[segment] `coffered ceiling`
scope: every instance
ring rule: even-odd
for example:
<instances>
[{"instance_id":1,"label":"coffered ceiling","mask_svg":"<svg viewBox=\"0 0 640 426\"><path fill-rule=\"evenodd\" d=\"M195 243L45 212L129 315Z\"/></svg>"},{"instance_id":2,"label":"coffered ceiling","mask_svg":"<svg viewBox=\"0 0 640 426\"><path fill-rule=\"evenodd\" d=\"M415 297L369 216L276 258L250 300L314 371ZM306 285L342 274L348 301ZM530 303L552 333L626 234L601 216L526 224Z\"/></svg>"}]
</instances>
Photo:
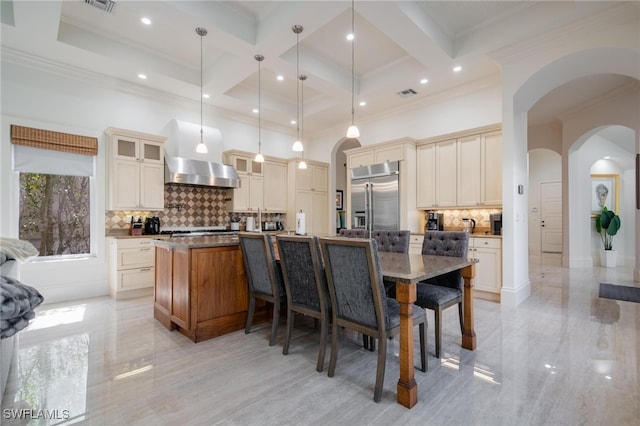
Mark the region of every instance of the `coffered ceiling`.
<instances>
[{"instance_id":1,"label":"coffered ceiling","mask_svg":"<svg viewBox=\"0 0 640 426\"><path fill-rule=\"evenodd\" d=\"M351 28L351 1L116 1L110 14L81 0L57 1L8 1L2 0L2 37L3 61L27 57L43 66L55 67L72 75L89 74L105 77L109 84L135 85L200 102L200 39L194 28L205 27L209 34L203 38L203 91L211 96L203 101L229 116L253 121L258 98L258 65L253 56L263 54L261 89L263 124L274 127L292 128L291 120L296 119L296 36L291 29L294 24L303 25L299 47L299 71L309 76L304 85L304 124L307 135L332 126L348 126L351 109L351 43L345 39ZM445 94L453 89L464 90L492 78L499 78L500 69L492 53L616 5L612 2L566 1L355 1L355 89L356 119L364 120ZM582 85L576 103L627 82L603 77L596 85ZM552 120L562 112L554 110L549 113L540 110L534 117L537 123ZM573 98L564 93L562 108L573 108ZM417 92L409 97L398 94L410 89ZM150 26L140 22L143 16L151 21ZM452 72L453 66L462 66L461 72ZM107 0L95 0L100 7ZM138 78L141 73L147 75L145 81Z\"/></svg>"}]
</instances>

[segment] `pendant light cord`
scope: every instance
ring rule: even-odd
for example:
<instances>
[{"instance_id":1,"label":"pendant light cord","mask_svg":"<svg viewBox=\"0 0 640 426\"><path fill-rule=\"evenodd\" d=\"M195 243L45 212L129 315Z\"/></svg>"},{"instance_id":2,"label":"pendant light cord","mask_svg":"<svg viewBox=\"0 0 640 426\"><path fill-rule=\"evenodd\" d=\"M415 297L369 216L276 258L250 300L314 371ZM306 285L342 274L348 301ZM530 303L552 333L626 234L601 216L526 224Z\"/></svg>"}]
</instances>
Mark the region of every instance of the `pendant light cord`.
<instances>
[{"instance_id":1,"label":"pendant light cord","mask_svg":"<svg viewBox=\"0 0 640 426\"><path fill-rule=\"evenodd\" d=\"M200 54L201 58L200 69L200 89L201 87L200 95L200 99L201 103L200 107L201 123L201 130L200 128L201 139L200 143L203 143L203 37L205 33L200 33L201 45L201 49Z\"/></svg>"},{"instance_id":2,"label":"pendant light cord","mask_svg":"<svg viewBox=\"0 0 640 426\"><path fill-rule=\"evenodd\" d=\"M301 102L300 106L301 114L300 113L301 129L302 129L300 133L301 138L304 138L304 124L303 126L304 120L304 80L306 79L306 75L299 75L301 91ZM301 153L301 159L304 160L304 149Z\"/></svg>"},{"instance_id":3,"label":"pendant light cord","mask_svg":"<svg viewBox=\"0 0 640 426\"><path fill-rule=\"evenodd\" d=\"M261 153L261 59L258 60L259 68L258 77L259 79L258 84L259 82L258 105L258 136L259 148L258 152Z\"/></svg>"},{"instance_id":4,"label":"pendant light cord","mask_svg":"<svg viewBox=\"0 0 640 426\"><path fill-rule=\"evenodd\" d=\"M351 26L353 39L351 40L352 44L351 60L352 64L352 100L351 98L352 107L351 111L352 115L352 125L356 124L355 123L355 119L354 96L355 84L354 57L355 31L354 33L354 0L352 0L352 13Z\"/></svg>"},{"instance_id":5,"label":"pendant light cord","mask_svg":"<svg viewBox=\"0 0 640 426\"><path fill-rule=\"evenodd\" d=\"M300 107L299 86L298 80L299 74L299 31L296 35L296 81L297 103L297 116L296 120L297 128L297 138L300 142L300 111L299 112Z\"/></svg>"}]
</instances>

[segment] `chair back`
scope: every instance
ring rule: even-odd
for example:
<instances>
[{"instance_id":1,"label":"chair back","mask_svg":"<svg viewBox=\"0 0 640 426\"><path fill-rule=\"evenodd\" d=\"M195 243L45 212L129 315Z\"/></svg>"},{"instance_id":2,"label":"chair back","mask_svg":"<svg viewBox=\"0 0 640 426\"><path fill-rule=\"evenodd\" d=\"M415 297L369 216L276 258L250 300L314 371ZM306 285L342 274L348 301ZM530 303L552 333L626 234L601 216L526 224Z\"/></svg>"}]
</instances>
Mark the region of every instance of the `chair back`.
<instances>
[{"instance_id":1,"label":"chair back","mask_svg":"<svg viewBox=\"0 0 640 426\"><path fill-rule=\"evenodd\" d=\"M284 292L281 274L279 269L276 265L273 246L271 238L269 234L257 233L239 233L239 240L243 256L243 261L250 290L257 294L272 296L278 298L282 296Z\"/></svg>"},{"instance_id":2,"label":"chair back","mask_svg":"<svg viewBox=\"0 0 640 426\"><path fill-rule=\"evenodd\" d=\"M425 231L422 249L422 255L430 255L456 257L464 257L468 256L468 252L469 234L465 232L445 231ZM426 280L427 282L461 290L463 289L463 283L460 269L440 276L435 279Z\"/></svg>"},{"instance_id":3,"label":"chair back","mask_svg":"<svg viewBox=\"0 0 640 426\"><path fill-rule=\"evenodd\" d=\"M328 304L328 292L320 248L318 238L314 236L278 235L276 237L282 272L289 306L293 308L303 308L319 312L324 312Z\"/></svg>"},{"instance_id":4,"label":"chair back","mask_svg":"<svg viewBox=\"0 0 640 426\"><path fill-rule=\"evenodd\" d=\"M346 325L357 330L378 331L385 330L390 321L386 309L386 297L384 289L377 247L377 243L373 239L351 238L321 238L320 242L324 261L328 287L332 306L333 319L338 326Z\"/></svg>"},{"instance_id":5,"label":"chair back","mask_svg":"<svg viewBox=\"0 0 640 426\"><path fill-rule=\"evenodd\" d=\"M373 238L377 241L378 251L391 252L408 253L410 242L410 230L380 230L380 231L371 231L371 238Z\"/></svg>"},{"instance_id":6,"label":"chair back","mask_svg":"<svg viewBox=\"0 0 640 426\"><path fill-rule=\"evenodd\" d=\"M339 232L339 236L350 238L366 238L366 232L368 232L364 229L340 229Z\"/></svg>"}]
</instances>

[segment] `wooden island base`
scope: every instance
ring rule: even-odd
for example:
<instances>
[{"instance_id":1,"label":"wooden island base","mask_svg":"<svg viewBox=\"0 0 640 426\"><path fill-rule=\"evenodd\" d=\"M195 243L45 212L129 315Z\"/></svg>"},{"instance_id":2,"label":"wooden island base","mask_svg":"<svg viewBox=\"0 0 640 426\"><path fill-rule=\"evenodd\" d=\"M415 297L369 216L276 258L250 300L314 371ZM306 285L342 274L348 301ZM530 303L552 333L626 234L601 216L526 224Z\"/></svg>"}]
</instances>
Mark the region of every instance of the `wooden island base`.
<instances>
[{"instance_id":1,"label":"wooden island base","mask_svg":"<svg viewBox=\"0 0 640 426\"><path fill-rule=\"evenodd\" d=\"M165 241L156 243L154 310L154 317L169 330L177 330L193 341L198 342L244 328L246 323L248 304L248 287L245 275L241 251L238 245L229 245L205 247L193 247L187 244L174 244ZM257 305L253 323L269 321L271 317L272 307L263 303Z\"/></svg>"}]
</instances>

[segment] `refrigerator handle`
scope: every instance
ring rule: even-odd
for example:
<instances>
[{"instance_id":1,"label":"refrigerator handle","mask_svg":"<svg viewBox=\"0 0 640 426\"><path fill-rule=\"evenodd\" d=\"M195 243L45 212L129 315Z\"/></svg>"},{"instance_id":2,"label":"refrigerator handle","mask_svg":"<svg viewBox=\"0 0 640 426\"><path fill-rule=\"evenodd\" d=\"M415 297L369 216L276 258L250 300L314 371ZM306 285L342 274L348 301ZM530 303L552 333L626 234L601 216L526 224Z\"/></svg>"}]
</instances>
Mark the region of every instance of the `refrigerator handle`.
<instances>
[{"instance_id":1,"label":"refrigerator handle","mask_svg":"<svg viewBox=\"0 0 640 426\"><path fill-rule=\"evenodd\" d=\"M372 197L373 189L373 185L374 184L370 183L367 188L368 206L368 224L367 228L369 232L368 238L372 237L371 236L371 232L373 231L373 222L374 224L373 217L373 213L374 209L373 202L373 195Z\"/></svg>"}]
</instances>

